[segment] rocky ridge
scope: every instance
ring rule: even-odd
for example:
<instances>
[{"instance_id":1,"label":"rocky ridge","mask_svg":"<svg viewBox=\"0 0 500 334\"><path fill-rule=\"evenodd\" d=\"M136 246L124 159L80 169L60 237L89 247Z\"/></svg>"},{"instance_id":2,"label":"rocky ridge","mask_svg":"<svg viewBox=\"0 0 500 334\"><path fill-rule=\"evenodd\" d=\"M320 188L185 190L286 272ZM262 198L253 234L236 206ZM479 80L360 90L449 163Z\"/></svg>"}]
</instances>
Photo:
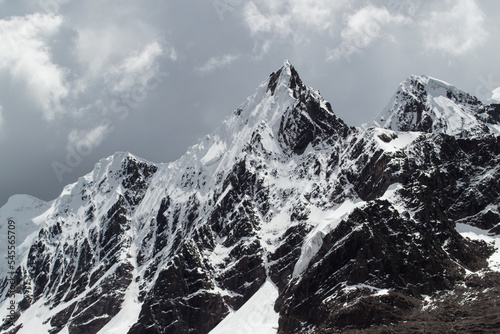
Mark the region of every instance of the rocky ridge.
<instances>
[{"instance_id":1,"label":"rocky ridge","mask_svg":"<svg viewBox=\"0 0 500 334\"><path fill-rule=\"evenodd\" d=\"M278 333L390 332L458 332L479 330L493 333L500 325L497 306L499 299L500 242L499 127L500 111L497 105L484 105L472 96L434 78L413 76L404 82L382 115L386 121L381 127L356 128L347 126L318 92L304 85L294 67L287 61L215 131L190 148L185 155L173 163L155 164L123 151L98 162L92 172L65 188L57 200L37 205L38 210L13 210L11 206L0 208L0 215L28 225L14 282L17 304L15 324L4 321L1 333L85 333L216 333L222 320L243 307L264 286L279 295L274 304ZM9 282L2 274L0 318L6 319Z\"/></svg>"}]
</instances>

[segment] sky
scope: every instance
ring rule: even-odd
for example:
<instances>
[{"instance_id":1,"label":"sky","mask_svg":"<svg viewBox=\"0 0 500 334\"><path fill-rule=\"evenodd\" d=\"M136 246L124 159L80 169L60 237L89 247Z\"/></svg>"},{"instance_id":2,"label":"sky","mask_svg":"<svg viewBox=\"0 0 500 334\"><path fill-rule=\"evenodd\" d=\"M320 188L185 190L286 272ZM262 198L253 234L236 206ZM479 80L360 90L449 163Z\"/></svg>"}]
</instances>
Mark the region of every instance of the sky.
<instances>
[{"instance_id":1,"label":"sky","mask_svg":"<svg viewBox=\"0 0 500 334\"><path fill-rule=\"evenodd\" d=\"M56 198L64 187L91 171L98 161L118 151L127 151L152 162L173 162L201 138L212 131L256 90L257 86L288 59L294 66L305 84L318 90L332 105L334 112L352 127L370 121L381 112L402 81L412 74L425 74L448 82L487 102L500 97L500 77L500 0L379 1L375 0L163 0L0 0L0 206L15 194L28 194L47 201Z\"/></svg>"}]
</instances>

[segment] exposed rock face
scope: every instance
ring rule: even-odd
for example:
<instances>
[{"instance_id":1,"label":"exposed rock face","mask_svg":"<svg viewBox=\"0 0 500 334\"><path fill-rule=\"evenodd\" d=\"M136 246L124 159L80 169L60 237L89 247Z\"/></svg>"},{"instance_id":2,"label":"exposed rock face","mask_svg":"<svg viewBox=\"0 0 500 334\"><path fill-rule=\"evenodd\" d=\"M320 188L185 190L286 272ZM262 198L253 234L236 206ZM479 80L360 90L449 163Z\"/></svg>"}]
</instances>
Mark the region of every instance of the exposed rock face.
<instances>
[{"instance_id":1,"label":"exposed rock face","mask_svg":"<svg viewBox=\"0 0 500 334\"><path fill-rule=\"evenodd\" d=\"M278 301L277 306L280 310L280 333L289 333L302 332L304 323L315 326L317 330L339 330L352 327L360 329L368 328L374 325L388 325L400 321L403 316L419 307L418 297L432 294L438 291L453 289L456 283L464 279L466 269L475 271L486 267L485 257L492 253L486 244L465 242L448 222L416 220L398 212L389 202L375 200L362 209L357 209L333 231L324 237L322 246L311 262L310 269L299 279L288 286ZM443 244L454 251L455 255L451 258Z\"/></svg>"},{"instance_id":2,"label":"exposed rock face","mask_svg":"<svg viewBox=\"0 0 500 334\"><path fill-rule=\"evenodd\" d=\"M485 106L475 97L443 81L426 76L419 76L413 75L402 83L389 104L376 121L375 124L381 124L384 128L401 131L418 131L430 133L443 133L461 137L482 136L492 133L498 134L500 129L499 112L497 105Z\"/></svg>"},{"instance_id":3,"label":"exposed rock face","mask_svg":"<svg viewBox=\"0 0 500 334\"><path fill-rule=\"evenodd\" d=\"M490 257L497 251L490 241L500 234L499 138L496 131L500 118L498 105L485 106L473 97L445 83L426 77L412 77L403 83L389 106L385 127L351 128L338 118L318 93L304 85L294 68L287 62L267 79L247 101L214 132L173 163L155 164L122 152L100 161L92 172L68 187L52 203L38 204L36 210L24 212L23 220L34 232L19 251L23 260L17 269L13 288L22 301L18 302L14 324L4 319L2 333L24 333L35 327L42 333L105 333L110 330L126 333L208 333L230 313L239 309L269 280L279 291L274 310L279 313L278 333L354 333L493 332L499 325L498 315L500 262ZM5 307L10 283L1 275L0 295ZM466 239L466 228L483 230L483 240ZM0 217L22 218L10 206L0 209ZM456 119L465 120L457 127Z\"/></svg>"},{"instance_id":4,"label":"exposed rock face","mask_svg":"<svg viewBox=\"0 0 500 334\"><path fill-rule=\"evenodd\" d=\"M321 144L324 147L333 145L343 139L345 139L351 130L345 124L342 120L335 116L328 101L323 103L318 93L307 89L303 84L295 69L290 67L291 76L289 82L289 86L292 91L293 97L297 100L295 104L284 112L281 119L278 136L279 142L284 152L291 154L301 155L311 143L312 149ZM268 89L274 94L276 82L279 81L282 69L276 73L271 75Z\"/></svg>"}]
</instances>

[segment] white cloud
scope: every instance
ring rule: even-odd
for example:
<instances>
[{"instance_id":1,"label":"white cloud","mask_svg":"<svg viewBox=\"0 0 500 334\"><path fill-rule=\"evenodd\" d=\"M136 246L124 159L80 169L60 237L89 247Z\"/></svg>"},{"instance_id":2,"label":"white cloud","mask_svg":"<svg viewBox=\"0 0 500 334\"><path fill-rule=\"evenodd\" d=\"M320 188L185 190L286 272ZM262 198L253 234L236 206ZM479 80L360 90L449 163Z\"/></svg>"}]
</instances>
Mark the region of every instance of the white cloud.
<instances>
[{"instance_id":1,"label":"white cloud","mask_svg":"<svg viewBox=\"0 0 500 334\"><path fill-rule=\"evenodd\" d=\"M158 42L154 42L145 46L145 47L141 52L136 51L122 61L119 65L111 67L108 73L108 78L111 82L113 91L118 92L122 92L130 90L136 85L145 85L150 78L154 75L154 66L156 59L164 53L164 50ZM175 61L176 58L175 48L170 53L170 58Z\"/></svg>"},{"instance_id":2,"label":"white cloud","mask_svg":"<svg viewBox=\"0 0 500 334\"><path fill-rule=\"evenodd\" d=\"M95 76L102 73L102 69L108 62L110 57L120 49L122 45L126 43L118 27L111 26L105 28L101 27L97 28L91 27L76 28L78 35L76 41L76 46L75 53L80 63L85 64L88 71L88 75Z\"/></svg>"},{"instance_id":3,"label":"white cloud","mask_svg":"<svg viewBox=\"0 0 500 334\"><path fill-rule=\"evenodd\" d=\"M60 104L62 99L67 96L68 90L65 78L67 74L65 70L53 62L50 48L47 42L50 37L58 32L63 20L61 16L36 13L22 17L13 17L0 21L0 43L3 47L0 53L0 68L8 71L13 78L25 84L29 93L42 108L43 115L46 120L52 120L56 114L64 112Z\"/></svg>"},{"instance_id":4,"label":"white cloud","mask_svg":"<svg viewBox=\"0 0 500 334\"><path fill-rule=\"evenodd\" d=\"M177 61L177 50L164 41L164 32L159 31L152 23L143 19L139 13L142 6L135 2L128 2L110 5L110 11L114 14L108 16L95 11L95 6L102 6L102 4L94 1L83 3L78 3L78 8L86 14L85 20L75 15L74 11L70 14L76 19L72 26L78 36L74 39L75 47L74 53L82 69L82 74L75 84L75 91L84 93L93 86L103 84L103 94L111 93L114 95L128 92L137 85L143 85L154 75L159 63L158 58L165 56L173 61Z\"/></svg>"},{"instance_id":5,"label":"white cloud","mask_svg":"<svg viewBox=\"0 0 500 334\"><path fill-rule=\"evenodd\" d=\"M78 60L85 68L86 75L90 78L100 77L103 73L107 73L110 68L130 57L138 54L139 50L145 50L150 47L149 52L155 52L154 48L158 49L163 44L158 41L162 39L155 30L147 24L130 15L134 12L126 11L117 17L111 17L104 22L100 22L96 18L90 17L89 22L83 21L78 23L73 27L78 36L75 40L75 53ZM171 49L169 57L173 60L177 57L175 50ZM120 21L127 22L125 26Z\"/></svg>"},{"instance_id":6,"label":"white cloud","mask_svg":"<svg viewBox=\"0 0 500 334\"><path fill-rule=\"evenodd\" d=\"M170 52L169 57L172 61L176 61L178 57L176 49L173 46L171 49L170 47Z\"/></svg>"},{"instance_id":7,"label":"white cloud","mask_svg":"<svg viewBox=\"0 0 500 334\"><path fill-rule=\"evenodd\" d=\"M344 5L347 1L315 0L286 0L274 1L254 0L247 3L244 8L245 21L252 34L264 33L271 32L281 37L292 37L299 41L307 38L307 33L311 31L322 32L327 31L332 28L335 17L335 12Z\"/></svg>"},{"instance_id":8,"label":"white cloud","mask_svg":"<svg viewBox=\"0 0 500 334\"><path fill-rule=\"evenodd\" d=\"M246 4L244 9L245 21L252 35L259 33L265 32L269 32L272 28L272 21L270 17L267 17L263 14L261 12L253 1L251 1Z\"/></svg>"},{"instance_id":9,"label":"white cloud","mask_svg":"<svg viewBox=\"0 0 500 334\"><path fill-rule=\"evenodd\" d=\"M126 28L118 26L111 22L104 26L92 26L90 25L75 27L78 36L75 42L76 46L75 52L79 62L86 67L86 75L89 77L100 77L103 73L107 72L110 67L128 57L133 53L156 40L147 33L138 28L134 29Z\"/></svg>"},{"instance_id":10,"label":"white cloud","mask_svg":"<svg viewBox=\"0 0 500 334\"><path fill-rule=\"evenodd\" d=\"M347 17L345 26L341 32L341 43L339 47L329 52L328 59L337 59L343 57L348 61L351 55L371 46L377 40L383 37L392 38L388 33L387 28L392 25L395 26L411 22L411 19L401 14L394 14L388 11L387 7L376 7L370 4Z\"/></svg>"},{"instance_id":11,"label":"white cloud","mask_svg":"<svg viewBox=\"0 0 500 334\"><path fill-rule=\"evenodd\" d=\"M339 11L349 4L347 0L334 1L328 0L278 0L274 1L260 0L247 1L243 9L243 16L244 22L251 34L259 44L263 45L261 52L266 52L265 47L270 45L270 40L282 40L287 42L291 39L296 44L303 43L309 41L311 36L322 35L332 35L334 31L334 24Z\"/></svg>"},{"instance_id":12,"label":"white cloud","mask_svg":"<svg viewBox=\"0 0 500 334\"><path fill-rule=\"evenodd\" d=\"M89 130L73 130L69 133L68 138L68 149L75 149L80 151L91 150L96 147L100 145L104 139L106 135L112 131L111 125L107 123L102 123Z\"/></svg>"},{"instance_id":13,"label":"white cloud","mask_svg":"<svg viewBox=\"0 0 500 334\"><path fill-rule=\"evenodd\" d=\"M421 24L422 28L425 47L430 50L434 50L454 56L459 56L468 52L480 45L485 41L488 34L483 25L485 15L474 0L446 0L444 9L440 11L433 11L428 16Z\"/></svg>"},{"instance_id":14,"label":"white cloud","mask_svg":"<svg viewBox=\"0 0 500 334\"><path fill-rule=\"evenodd\" d=\"M239 56L237 55L233 55L227 54L220 57L213 57L208 60L204 65L195 69L198 72L203 74L215 71L215 70L223 68L229 65L239 58Z\"/></svg>"}]
</instances>

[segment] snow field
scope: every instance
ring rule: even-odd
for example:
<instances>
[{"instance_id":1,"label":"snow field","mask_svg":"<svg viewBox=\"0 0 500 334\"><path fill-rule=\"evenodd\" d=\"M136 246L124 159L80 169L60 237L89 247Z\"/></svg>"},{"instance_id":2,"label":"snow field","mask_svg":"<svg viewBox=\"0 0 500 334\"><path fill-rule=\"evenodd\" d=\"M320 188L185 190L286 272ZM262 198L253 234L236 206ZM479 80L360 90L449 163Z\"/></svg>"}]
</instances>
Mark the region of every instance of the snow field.
<instances>
[{"instance_id":1,"label":"snow field","mask_svg":"<svg viewBox=\"0 0 500 334\"><path fill-rule=\"evenodd\" d=\"M271 281L267 280L262 286L240 309L235 312L231 313L209 333L210 334L276 334L278 326L279 314L274 311L274 303L278 296L278 290Z\"/></svg>"}]
</instances>

